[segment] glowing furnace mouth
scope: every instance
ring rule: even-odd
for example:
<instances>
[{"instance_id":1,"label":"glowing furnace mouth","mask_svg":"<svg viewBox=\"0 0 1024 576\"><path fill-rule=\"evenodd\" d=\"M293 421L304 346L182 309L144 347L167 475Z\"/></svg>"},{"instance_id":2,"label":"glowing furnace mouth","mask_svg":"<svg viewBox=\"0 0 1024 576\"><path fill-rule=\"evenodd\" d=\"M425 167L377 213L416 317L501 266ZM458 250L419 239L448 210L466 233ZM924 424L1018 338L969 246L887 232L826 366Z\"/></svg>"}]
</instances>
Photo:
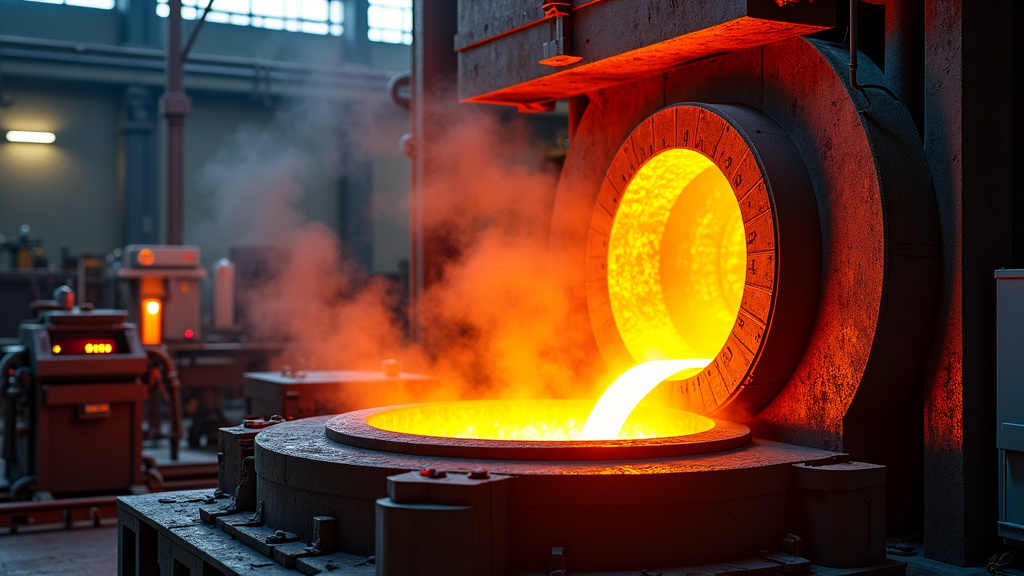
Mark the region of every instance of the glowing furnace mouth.
<instances>
[{"instance_id":1,"label":"glowing furnace mouth","mask_svg":"<svg viewBox=\"0 0 1024 576\"><path fill-rule=\"evenodd\" d=\"M408 455L503 461L606 461L660 458L711 453L740 447L750 441L750 430L743 425L670 409L642 406L632 414L618 440L574 440L581 430L594 401L546 399L502 401L490 400L448 402L375 408L345 413L332 418L326 425L326 436L337 443L364 449Z\"/></svg>"},{"instance_id":2,"label":"glowing furnace mouth","mask_svg":"<svg viewBox=\"0 0 1024 576\"><path fill-rule=\"evenodd\" d=\"M668 359L713 358L723 347L737 318L744 286L746 253L743 220L738 202L726 177L714 163L700 152L683 148L673 148L655 154L642 165L627 185L618 206L608 243L607 267L609 300L616 325L625 345L637 362Z\"/></svg>"},{"instance_id":3,"label":"glowing furnace mouth","mask_svg":"<svg viewBox=\"0 0 1024 576\"><path fill-rule=\"evenodd\" d=\"M590 400L558 400L546 399L505 401L491 400L446 402L391 408L368 415L365 422L371 427L392 432L444 438L515 441L568 441L581 440L584 425L594 403ZM707 417L688 412L644 406L634 410L619 431L618 440L632 440L686 436L707 431L715 427L715 422Z\"/></svg>"},{"instance_id":4,"label":"glowing furnace mouth","mask_svg":"<svg viewBox=\"0 0 1024 576\"><path fill-rule=\"evenodd\" d=\"M611 372L623 372L640 363L672 359L709 359L703 368L673 375L671 385L663 387L670 405L700 413L711 413L731 404L732 417L754 414L769 403L794 372L815 317L820 275L821 238L814 189L798 149L776 122L757 110L740 105L675 104L658 111L635 127L620 147L601 182L592 211L586 247L586 300L595 342Z\"/></svg>"}]
</instances>

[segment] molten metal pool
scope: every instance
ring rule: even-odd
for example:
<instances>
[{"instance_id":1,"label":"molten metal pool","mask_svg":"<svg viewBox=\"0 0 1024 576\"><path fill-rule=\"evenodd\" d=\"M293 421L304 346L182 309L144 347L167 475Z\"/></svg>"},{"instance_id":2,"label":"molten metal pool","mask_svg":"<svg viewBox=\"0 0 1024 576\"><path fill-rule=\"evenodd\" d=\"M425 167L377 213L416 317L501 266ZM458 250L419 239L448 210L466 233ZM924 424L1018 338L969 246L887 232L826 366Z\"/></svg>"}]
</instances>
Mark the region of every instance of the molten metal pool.
<instances>
[{"instance_id":1,"label":"molten metal pool","mask_svg":"<svg viewBox=\"0 0 1024 576\"><path fill-rule=\"evenodd\" d=\"M584 425L595 403L589 400L559 400L545 399L504 401L495 400L448 402L392 408L366 417L366 423L375 428L387 431L425 436L467 439L533 441L560 441L581 440ZM707 417L684 411L641 406L631 413L619 431L617 440L629 440L686 436L708 431L715 427L715 422Z\"/></svg>"}]
</instances>

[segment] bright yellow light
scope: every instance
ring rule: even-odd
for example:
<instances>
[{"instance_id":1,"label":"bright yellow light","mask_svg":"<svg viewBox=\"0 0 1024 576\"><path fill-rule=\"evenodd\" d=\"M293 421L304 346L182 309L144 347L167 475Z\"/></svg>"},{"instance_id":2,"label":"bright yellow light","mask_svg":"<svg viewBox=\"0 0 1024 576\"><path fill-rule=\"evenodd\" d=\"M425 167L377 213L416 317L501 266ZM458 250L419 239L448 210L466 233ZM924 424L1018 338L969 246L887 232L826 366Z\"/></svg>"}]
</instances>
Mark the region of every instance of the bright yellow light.
<instances>
[{"instance_id":1,"label":"bright yellow light","mask_svg":"<svg viewBox=\"0 0 1024 576\"><path fill-rule=\"evenodd\" d=\"M641 167L627 185L614 219L608 249L608 290L614 320L627 349L636 361L691 358L714 358L722 348L736 321L744 287L746 259L743 218L733 191L724 174L704 155L688 149L669 149L653 157Z\"/></svg>"},{"instance_id":2,"label":"bright yellow light","mask_svg":"<svg viewBox=\"0 0 1024 576\"><path fill-rule=\"evenodd\" d=\"M53 354L60 354L61 350L61 346L59 345L54 345L53 344L52 349Z\"/></svg>"},{"instance_id":3,"label":"bright yellow light","mask_svg":"<svg viewBox=\"0 0 1024 576\"><path fill-rule=\"evenodd\" d=\"M161 304L159 299L150 298L142 300L142 309L143 311L140 330L142 343L145 345L160 345L162 338L162 323Z\"/></svg>"},{"instance_id":4,"label":"bright yellow light","mask_svg":"<svg viewBox=\"0 0 1024 576\"><path fill-rule=\"evenodd\" d=\"M6 132L6 138L9 142L26 143L33 143L50 144L55 142L55 134L50 132L26 131L12 131Z\"/></svg>"},{"instance_id":5,"label":"bright yellow light","mask_svg":"<svg viewBox=\"0 0 1024 576\"><path fill-rule=\"evenodd\" d=\"M633 367L617 378L601 397L589 415L580 436L581 440L606 440L618 438L624 424L639 403L659 384L665 380L684 371L691 376L711 363L711 359L686 359L684 360L664 360L647 362Z\"/></svg>"},{"instance_id":6,"label":"bright yellow light","mask_svg":"<svg viewBox=\"0 0 1024 576\"><path fill-rule=\"evenodd\" d=\"M592 407L592 402L585 400L548 400L481 401L445 402L396 408L368 416L365 422L376 428L395 432L439 437L496 440L555 441L580 440L585 418ZM699 433L714 428L714 421L706 417L684 411L644 406L637 409L625 422L617 439L637 439L682 436Z\"/></svg>"},{"instance_id":7,"label":"bright yellow light","mask_svg":"<svg viewBox=\"0 0 1024 576\"><path fill-rule=\"evenodd\" d=\"M89 343L85 343L85 352L88 354L93 352L93 344Z\"/></svg>"},{"instance_id":8,"label":"bright yellow light","mask_svg":"<svg viewBox=\"0 0 1024 576\"><path fill-rule=\"evenodd\" d=\"M113 348L112 344L105 344L105 352L107 353L111 353L113 349Z\"/></svg>"}]
</instances>

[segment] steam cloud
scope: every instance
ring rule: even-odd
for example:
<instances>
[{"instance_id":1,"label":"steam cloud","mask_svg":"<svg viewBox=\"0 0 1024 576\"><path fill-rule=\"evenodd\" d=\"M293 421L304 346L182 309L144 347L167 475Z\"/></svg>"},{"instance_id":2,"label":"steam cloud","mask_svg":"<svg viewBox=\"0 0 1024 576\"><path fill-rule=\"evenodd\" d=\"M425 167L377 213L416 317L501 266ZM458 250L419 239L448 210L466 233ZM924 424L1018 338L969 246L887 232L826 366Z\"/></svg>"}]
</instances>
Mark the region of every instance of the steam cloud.
<instances>
[{"instance_id":1,"label":"steam cloud","mask_svg":"<svg viewBox=\"0 0 1024 576\"><path fill-rule=\"evenodd\" d=\"M582 335L569 329L569 301L556 259L548 251L549 220L556 182L555 172L544 168L543 153L521 121L504 122L489 110L458 107L442 120L444 137L437 145L448 152L434 168L425 196L430 204L424 225L447 232L455 256L423 297L423 338L414 344L406 339L402 319L393 312L399 296L391 284L358 274L335 233L322 223L306 219L299 208L310 183L342 175L350 158L366 159L384 148L376 130L341 129L354 118L321 103L305 100L286 107L278 123L269 129L241 128L222 153L204 167L202 183L211 192L211 219L195 230L196 239L227 238L232 244L272 245L280 251L270 280L251 287L241 303L250 333L256 338L291 342L295 347L276 361L302 369L348 369L379 370L382 359L398 358L406 371L434 376L438 384L416 397L388 398L388 403L459 397L519 398L542 397L580 397L594 394L596 381L572 368L562 358ZM407 207L375 206L376 216L408 220ZM381 109L356 113L369 126L393 112ZM364 134L375 140L345 140L344 134ZM387 145L393 149L396 140L389 134Z\"/></svg>"}]
</instances>

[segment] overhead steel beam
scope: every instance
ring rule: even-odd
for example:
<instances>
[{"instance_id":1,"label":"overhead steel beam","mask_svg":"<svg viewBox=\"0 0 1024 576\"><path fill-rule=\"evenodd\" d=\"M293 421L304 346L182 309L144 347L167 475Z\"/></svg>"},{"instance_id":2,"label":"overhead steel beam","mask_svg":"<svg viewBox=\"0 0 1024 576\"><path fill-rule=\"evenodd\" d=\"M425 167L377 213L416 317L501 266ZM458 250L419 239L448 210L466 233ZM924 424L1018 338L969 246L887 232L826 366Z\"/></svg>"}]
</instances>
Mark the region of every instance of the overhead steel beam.
<instances>
[{"instance_id":1,"label":"overhead steel beam","mask_svg":"<svg viewBox=\"0 0 1024 576\"><path fill-rule=\"evenodd\" d=\"M184 67L186 82L196 90L213 90L225 92L248 93L256 91L272 96L316 93L340 99L387 98L387 82L399 71L384 71L356 65L322 66L254 58L201 55L192 55ZM76 80L105 84L127 84L157 87L164 86L166 70L165 53L162 49L138 47L80 43L0 35L0 55L3 59L5 76L13 76Z\"/></svg>"}]
</instances>

